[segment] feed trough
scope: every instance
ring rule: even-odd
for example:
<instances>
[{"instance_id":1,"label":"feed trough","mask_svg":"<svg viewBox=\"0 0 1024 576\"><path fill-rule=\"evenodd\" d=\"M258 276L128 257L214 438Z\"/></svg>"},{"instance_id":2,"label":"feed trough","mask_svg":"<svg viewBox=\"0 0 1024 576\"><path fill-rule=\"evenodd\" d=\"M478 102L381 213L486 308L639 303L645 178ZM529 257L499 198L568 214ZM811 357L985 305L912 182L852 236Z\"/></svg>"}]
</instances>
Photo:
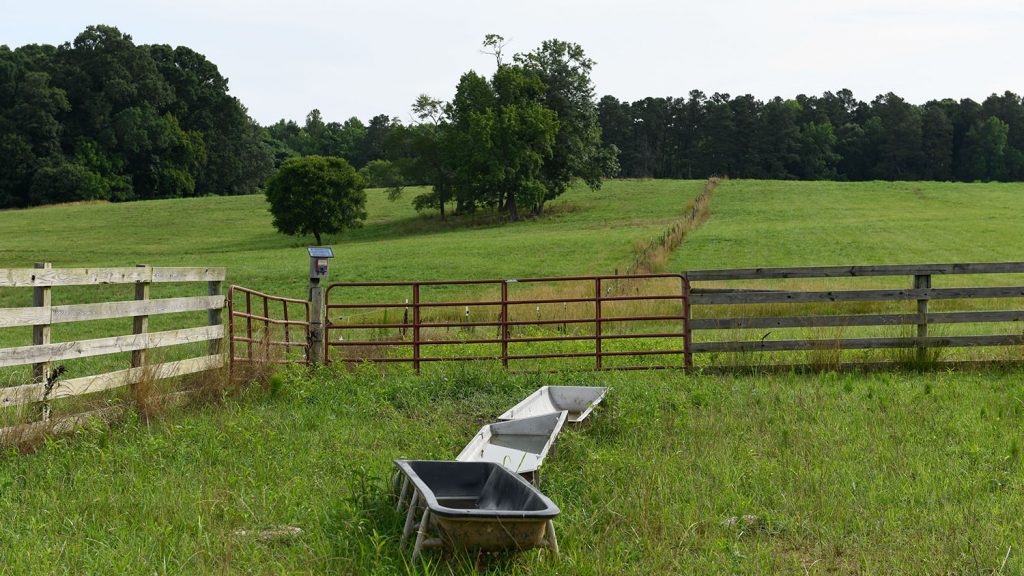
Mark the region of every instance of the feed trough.
<instances>
[{"instance_id":1,"label":"feed trough","mask_svg":"<svg viewBox=\"0 0 1024 576\"><path fill-rule=\"evenodd\" d=\"M575 423L584 420L607 393L608 387L560 386L543 386L515 406L499 416L499 420L513 420L531 417L542 414L564 410L568 412L567 421Z\"/></svg>"},{"instance_id":2,"label":"feed trough","mask_svg":"<svg viewBox=\"0 0 1024 576\"><path fill-rule=\"evenodd\" d=\"M516 474L493 462L467 462L396 460L395 465L411 482L414 489L401 541L402 547L413 530L418 530L412 556L413 563L424 548L440 547L465 548L493 551L547 548L557 555L558 549L552 521L560 512L559 508L536 488ZM413 524L420 508L422 512L419 524Z\"/></svg>"},{"instance_id":3,"label":"feed trough","mask_svg":"<svg viewBox=\"0 0 1024 576\"><path fill-rule=\"evenodd\" d=\"M457 461L468 462L477 461L498 463L516 474L531 475L539 469L568 416L568 412L564 410L535 416L484 425L456 458Z\"/></svg>"}]
</instances>

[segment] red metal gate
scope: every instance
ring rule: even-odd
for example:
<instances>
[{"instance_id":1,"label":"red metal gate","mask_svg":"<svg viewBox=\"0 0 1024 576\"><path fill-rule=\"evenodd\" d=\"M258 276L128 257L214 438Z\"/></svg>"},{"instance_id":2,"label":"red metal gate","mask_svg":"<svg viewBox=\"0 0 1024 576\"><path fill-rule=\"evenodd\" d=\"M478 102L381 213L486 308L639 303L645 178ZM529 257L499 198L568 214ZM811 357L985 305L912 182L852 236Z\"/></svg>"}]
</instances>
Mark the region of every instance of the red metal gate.
<instances>
[{"instance_id":1,"label":"red metal gate","mask_svg":"<svg viewBox=\"0 0 1024 576\"><path fill-rule=\"evenodd\" d=\"M230 360L232 369L239 363L260 363L264 362L281 363L293 362L308 363L307 347L310 322L310 305L308 301L275 296L239 286L232 285L228 292ZM293 349L301 349L301 357L288 353ZM288 309L299 307L298 315Z\"/></svg>"},{"instance_id":2,"label":"red metal gate","mask_svg":"<svg viewBox=\"0 0 1024 576\"><path fill-rule=\"evenodd\" d=\"M506 368L514 361L566 358L594 358L593 370L691 368L689 317L689 282L680 274L647 274L624 276L587 276L519 279L403 282L346 282L330 284L326 293L325 358L327 362L357 363L364 362L409 363L418 371L425 362L498 361ZM677 364L621 364L616 358L650 357L680 356ZM547 350L553 344L585 344L588 349ZM448 298L428 299L423 292L428 291L450 293ZM613 342L633 343L629 349L608 349ZM406 301L375 301L383 293ZM495 329L495 336L479 336L478 329ZM513 287L527 293L517 299L509 296ZM535 307L535 318L526 318L525 306ZM670 293L640 293L651 286ZM626 314L615 314L615 307L630 306ZM458 351L447 355L431 351L438 348ZM645 349L636 342L653 342L655 347ZM650 330L650 325L666 326L667 330ZM401 311L401 321L387 317ZM474 300L472 292L487 291ZM370 295L358 293L364 289L373 289ZM679 341L679 345L670 347L665 342ZM526 348L513 352L509 347ZM451 338L452 329L459 332ZM465 316L457 311L463 307Z\"/></svg>"}]
</instances>

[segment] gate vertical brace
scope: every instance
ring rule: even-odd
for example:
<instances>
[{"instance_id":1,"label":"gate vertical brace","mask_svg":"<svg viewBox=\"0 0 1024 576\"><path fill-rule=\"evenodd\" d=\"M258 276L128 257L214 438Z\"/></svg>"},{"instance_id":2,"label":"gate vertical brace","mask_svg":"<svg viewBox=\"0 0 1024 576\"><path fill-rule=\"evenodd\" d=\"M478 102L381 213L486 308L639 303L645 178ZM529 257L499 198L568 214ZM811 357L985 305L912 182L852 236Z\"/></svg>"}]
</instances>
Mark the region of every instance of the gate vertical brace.
<instances>
[{"instance_id":1,"label":"gate vertical brace","mask_svg":"<svg viewBox=\"0 0 1024 576\"><path fill-rule=\"evenodd\" d=\"M501 350L502 364L503 368L508 368L508 341L509 337L508 316L508 281L502 281L501 286Z\"/></svg>"},{"instance_id":2,"label":"gate vertical brace","mask_svg":"<svg viewBox=\"0 0 1024 576\"><path fill-rule=\"evenodd\" d=\"M235 350L235 329L234 298L234 285L229 286L226 307L228 318L228 360L229 364L228 371L228 382L233 384L234 380Z\"/></svg>"},{"instance_id":3,"label":"gate vertical brace","mask_svg":"<svg viewBox=\"0 0 1024 576\"><path fill-rule=\"evenodd\" d=\"M416 373L420 374L420 286L418 283L413 285L413 362Z\"/></svg>"},{"instance_id":4,"label":"gate vertical brace","mask_svg":"<svg viewBox=\"0 0 1024 576\"><path fill-rule=\"evenodd\" d=\"M251 364L253 360L252 339L252 317L251 294L248 290L245 294L246 331L246 337L247 339L246 344L248 361Z\"/></svg>"},{"instance_id":5,"label":"gate vertical brace","mask_svg":"<svg viewBox=\"0 0 1024 576\"><path fill-rule=\"evenodd\" d=\"M595 278L595 347L596 369L601 371L603 366L602 357L602 342L601 338L602 332L602 326L601 319L602 315L601 304L601 278Z\"/></svg>"},{"instance_id":6,"label":"gate vertical brace","mask_svg":"<svg viewBox=\"0 0 1024 576\"><path fill-rule=\"evenodd\" d=\"M691 288L689 278L685 275L681 277L682 305L684 344L684 369L690 372L693 368L691 320L690 294Z\"/></svg>"},{"instance_id":7,"label":"gate vertical brace","mask_svg":"<svg viewBox=\"0 0 1024 576\"><path fill-rule=\"evenodd\" d=\"M916 355L916 359L919 366L924 364L927 360L927 348L921 339L928 337L928 305L929 301L927 298L917 299L917 312L919 317L917 327L917 337L919 340L917 344ZM914 288L919 290L931 288L931 274L914 275Z\"/></svg>"},{"instance_id":8,"label":"gate vertical brace","mask_svg":"<svg viewBox=\"0 0 1024 576\"><path fill-rule=\"evenodd\" d=\"M284 324L284 332L285 342L290 344L289 318L288 305L288 301L282 301L283 316ZM288 348L286 345L286 353Z\"/></svg>"},{"instance_id":9,"label":"gate vertical brace","mask_svg":"<svg viewBox=\"0 0 1024 576\"><path fill-rule=\"evenodd\" d=\"M263 303L264 331L263 335L264 343L264 360L269 363L273 360L270 358L271 350L271 345L270 343L272 339L271 332L271 324L269 320L269 299L264 296Z\"/></svg>"}]
</instances>

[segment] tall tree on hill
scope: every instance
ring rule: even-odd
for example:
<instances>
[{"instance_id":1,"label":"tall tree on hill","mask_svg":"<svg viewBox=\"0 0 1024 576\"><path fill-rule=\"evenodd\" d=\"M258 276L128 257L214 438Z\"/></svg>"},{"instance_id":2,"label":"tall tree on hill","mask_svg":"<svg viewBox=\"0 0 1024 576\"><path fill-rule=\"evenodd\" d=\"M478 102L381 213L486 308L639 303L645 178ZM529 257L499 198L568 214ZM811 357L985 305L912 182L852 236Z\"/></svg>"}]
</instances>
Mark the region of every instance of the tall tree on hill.
<instances>
[{"instance_id":1,"label":"tall tree on hill","mask_svg":"<svg viewBox=\"0 0 1024 576\"><path fill-rule=\"evenodd\" d=\"M458 165L453 181L453 187L461 211L468 211L482 205L506 211L512 221L519 220L522 208L537 211L546 199L547 189L542 170L545 161L550 160L558 126L556 114L539 103L545 87L536 73L517 65L501 65L490 82L472 72L463 76L449 109L451 122L446 140Z\"/></svg>"},{"instance_id":2,"label":"tall tree on hill","mask_svg":"<svg viewBox=\"0 0 1024 576\"><path fill-rule=\"evenodd\" d=\"M532 206L535 213L540 213L546 201L563 194L573 180L578 178L593 189L599 188L603 178L614 175L618 172L617 151L613 146L603 146L593 86L590 76L595 62L588 58L580 45L553 39L542 42L540 47L529 53L517 54L513 60L527 71L536 74L543 88L540 104L555 113L558 127L551 156L543 162L540 177L544 190L542 198Z\"/></svg>"}]
</instances>

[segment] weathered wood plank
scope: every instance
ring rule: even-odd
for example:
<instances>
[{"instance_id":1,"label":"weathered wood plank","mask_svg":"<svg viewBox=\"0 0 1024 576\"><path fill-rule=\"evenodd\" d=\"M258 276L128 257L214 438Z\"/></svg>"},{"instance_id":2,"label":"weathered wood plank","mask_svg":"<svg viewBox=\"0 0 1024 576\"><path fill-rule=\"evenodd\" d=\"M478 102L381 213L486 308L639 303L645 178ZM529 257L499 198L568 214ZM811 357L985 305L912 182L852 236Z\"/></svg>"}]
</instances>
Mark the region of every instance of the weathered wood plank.
<instances>
[{"instance_id":1,"label":"weathered wood plank","mask_svg":"<svg viewBox=\"0 0 1024 576\"><path fill-rule=\"evenodd\" d=\"M921 338L906 337L886 338L867 338L792 340L738 341L698 342L692 344L691 348L694 353L720 352L759 352L819 350L854 349L911 348L1004 346L1024 344L1024 334L1005 334L1003 335L931 337Z\"/></svg>"},{"instance_id":2,"label":"weathered wood plank","mask_svg":"<svg viewBox=\"0 0 1024 576\"><path fill-rule=\"evenodd\" d=\"M923 318L917 314L877 314L775 317L725 318L710 318L694 319L690 321L691 330L715 330L781 328L867 326L919 324ZM926 319L929 324L1005 322L1024 322L1024 310L1010 310L1006 311L985 311L929 313Z\"/></svg>"},{"instance_id":3,"label":"weathered wood plank","mask_svg":"<svg viewBox=\"0 0 1024 576\"><path fill-rule=\"evenodd\" d=\"M224 357L220 355L210 355L183 360L164 363L147 367L133 368L96 375L82 377L57 382L47 398L53 399L94 393L123 386L137 382L147 370L150 378L163 379L216 369L223 365ZM41 383L10 387L0 388L0 408L41 401L45 392L45 385Z\"/></svg>"},{"instance_id":4,"label":"weathered wood plank","mask_svg":"<svg viewBox=\"0 0 1024 576\"><path fill-rule=\"evenodd\" d=\"M219 339L224 336L224 327L220 325L189 328L144 334L120 336L80 341L64 342L38 346L28 346L0 349L0 367L22 365L45 361L50 362L69 359L131 351Z\"/></svg>"},{"instance_id":5,"label":"weathered wood plank","mask_svg":"<svg viewBox=\"0 0 1024 576\"><path fill-rule=\"evenodd\" d=\"M44 307L25 307L23 308L0 308L0 328L23 326L33 326L46 324L50 322L50 308Z\"/></svg>"},{"instance_id":6,"label":"weathered wood plank","mask_svg":"<svg viewBox=\"0 0 1024 576\"><path fill-rule=\"evenodd\" d=\"M57 306L52 308L53 312L52 323L61 323L78 321L117 318L147 315L155 315L206 310L224 307L224 296L194 296L148 300Z\"/></svg>"},{"instance_id":7,"label":"weathered wood plank","mask_svg":"<svg viewBox=\"0 0 1024 576\"><path fill-rule=\"evenodd\" d=\"M817 316L768 317L692 319L689 324L692 330L765 329L770 328L840 327L857 326L898 325L916 323L919 319L916 314L874 314L870 315L839 315Z\"/></svg>"},{"instance_id":8,"label":"weathered wood plank","mask_svg":"<svg viewBox=\"0 0 1024 576\"><path fill-rule=\"evenodd\" d=\"M223 281L226 277L226 269L222 267L153 267L152 282L159 283L175 282L212 281Z\"/></svg>"},{"instance_id":9,"label":"weathered wood plank","mask_svg":"<svg viewBox=\"0 0 1024 576\"><path fill-rule=\"evenodd\" d=\"M698 294L691 294L691 305L749 304L871 301L892 301L896 300L1005 298L1024 297L1024 287L975 287L967 288L895 289L852 290L838 291L791 291L769 292L741 292Z\"/></svg>"},{"instance_id":10,"label":"weathered wood plank","mask_svg":"<svg viewBox=\"0 0 1024 576\"><path fill-rule=\"evenodd\" d=\"M0 269L0 287L32 287L107 284L118 284L151 281L152 275L152 268L143 268L127 267L123 268L55 268L42 270L30 269Z\"/></svg>"},{"instance_id":11,"label":"weathered wood plank","mask_svg":"<svg viewBox=\"0 0 1024 576\"><path fill-rule=\"evenodd\" d=\"M118 318L142 315L154 315L195 311L218 310L224 307L225 296L196 296L192 297L166 298L143 301L128 301L54 306L47 308L16 308L0 309L0 327L6 327L74 322L79 321Z\"/></svg>"},{"instance_id":12,"label":"weathered wood plank","mask_svg":"<svg viewBox=\"0 0 1024 576\"><path fill-rule=\"evenodd\" d=\"M750 280L765 279L854 277L937 274L978 274L1001 273L1024 273L1024 262L1005 262L1001 263L958 263L936 264L844 266L787 267L769 268L753 268L687 271L683 273L690 281Z\"/></svg>"},{"instance_id":13,"label":"weathered wood plank","mask_svg":"<svg viewBox=\"0 0 1024 576\"><path fill-rule=\"evenodd\" d=\"M43 270L31 269L0 269L0 287L27 287L114 284L130 284L140 282L154 282L161 283L172 282L221 281L226 278L226 269L222 267L121 267L119 268L54 268Z\"/></svg>"}]
</instances>

